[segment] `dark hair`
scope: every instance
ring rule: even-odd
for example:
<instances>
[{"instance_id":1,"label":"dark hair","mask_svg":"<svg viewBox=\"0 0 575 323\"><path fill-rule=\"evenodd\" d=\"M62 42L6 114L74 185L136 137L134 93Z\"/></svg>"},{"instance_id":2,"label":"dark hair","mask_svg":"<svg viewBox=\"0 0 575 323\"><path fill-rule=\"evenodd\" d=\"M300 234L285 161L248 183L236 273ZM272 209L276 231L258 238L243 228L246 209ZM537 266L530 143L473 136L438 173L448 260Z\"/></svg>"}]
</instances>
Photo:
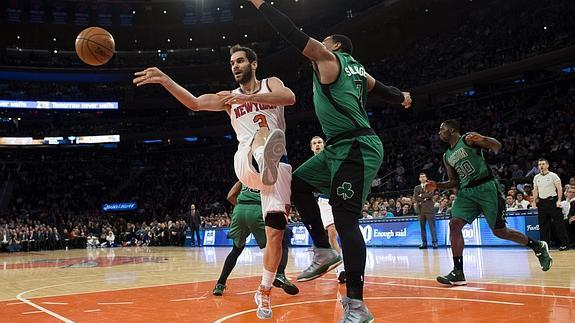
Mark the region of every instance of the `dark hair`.
<instances>
[{"instance_id":1,"label":"dark hair","mask_svg":"<svg viewBox=\"0 0 575 323\"><path fill-rule=\"evenodd\" d=\"M443 123L446 127L454 130L458 132L460 131L460 122L455 119L450 119L443 122Z\"/></svg>"},{"instance_id":2,"label":"dark hair","mask_svg":"<svg viewBox=\"0 0 575 323\"><path fill-rule=\"evenodd\" d=\"M344 35L339 34L335 34L330 36L335 43L340 43L340 50L351 55L353 52L353 46L352 42L350 38Z\"/></svg>"},{"instance_id":3,"label":"dark hair","mask_svg":"<svg viewBox=\"0 0 575 323\"><path fill-rule=\"evenodd\" d=\"M242 46L238 44L237 44L230 48L230 55L234 54L236 52L241 51L245 52L246 57L250 63L257 61L257 55L255 52L255 51L248 47Z\"/></svg>"},{"instance_id":4,"label":"dark hair","mask_svg":"<svg viewBox=\"0 0 575 323\"><path fill-rule=\"evenodd\" d=\"M549 163L549 161L547 159L543 158L539 158L538 161L539 162L543 161L547 163L548 165Z\"/></svg>"},{"instance_id":5,"label":"dark hair","mask_svg":"<svg viewBox=\"0 0 575 323\"><path fill-rule=\"evenodd\" d=\"M427 177L427 174L425 172L421 172L420 174L419 172L419 176L423 175Z\"/></svg>"}]
</instances>

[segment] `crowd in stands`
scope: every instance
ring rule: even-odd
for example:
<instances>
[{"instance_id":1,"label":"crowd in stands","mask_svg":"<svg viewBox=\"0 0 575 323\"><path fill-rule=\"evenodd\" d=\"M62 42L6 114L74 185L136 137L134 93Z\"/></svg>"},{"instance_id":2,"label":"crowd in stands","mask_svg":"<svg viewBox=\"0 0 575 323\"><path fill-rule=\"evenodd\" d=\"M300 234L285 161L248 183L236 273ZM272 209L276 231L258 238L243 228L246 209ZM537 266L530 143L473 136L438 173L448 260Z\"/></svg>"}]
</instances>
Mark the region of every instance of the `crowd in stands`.
<instances>
[{"instance_id":1,"label":"crowd in stands","mask_svg":"<svg viewBox=\"0 0 575 323\"><path fill-rule=\"evenodd\" d=\"M0 199L0 251L33 250L120 245L182 245L189 222L189 204L198 204L202 228L228 227L232 208L224 198L235 180L232 158L237 142L228 139L211 142L201 147L168 141L160 144L122 143L116 148L93 147L42 149L7 149L0 159L0 178L5 194ZM440 121L453 118L461 120L463 131L475 131L499 139L504 147L498 154L486 153L486 157L503 186L508 211L529 209L533 176L538 173L537 158L544 157L551 161L550 170L558 174L564 184L575 185L575 86L572 79L557 80L524 88L521 84L511 91L476 97L461 98L422 116L397 107L380 106L370 111L371 124L384 143L384 164L372 186L372 194L362 209L363 218L370 219L415 216L412 194L419 172L425 172L430 179L438 181L447 179L442 157L445 147L438 135ZM540 10L529 7L520 8L524 19L505 20L509 8L499 11L488 8L482 15L489 15L498 28L471 19L451 34L418 42L415 48L398 57L371 64L375 74L382 73L390 83L415 85L451 77L502 64L572 44L575 19L566 19L564 11L574 7L572 2L559 1ZM62 135L62 131L82 131L92 134L141 132L227 124L225 113L209 119L181 109L183 117L170 118L163 116L151 116L148 121L119 121L110 125L102 122L90 127L92 115L78 125L53 117L45 128L15 124L0 131L1 135ZM287 125L289 163L297 167L310 157L309 140L322 132L316 120ZM46 88L54 93L48 99L75 99L79 94L87 101L105 94L112 98L124 96L121 88L104 84L93 89L88 86ZM295 111L311 111L309 72L302 69L302 81L295 90L299 99ZM8 99L25 99L31 94L47 90L33 81L25 91L8 83L0 84L0 90L9 94ZM435 214L449 216L455 194L441 191L434 194ZM102 203L133 201L139 206L135 212L109 213L102 210ZM421 67L421 78L398 72L409 65ZM525 27L526 37L512 37L510 32ZM543 22L556 15L546 29L528 21ZM294 207L289 217L291 223L301 221ZM509 44L505 50L495 50L486 44ZM163 89L156 88L146 95L167 95ZM205 85L190 85L190 89L206 91ZM490 42L480 43L487 36Z\"/></svg>"},{"instance_id":2,"label":"crowd in stands","mask_svg":"<svg viewBox=\"0 0 575 323\"><path fill-rule=\"evenodd\" d=\"M186 227L188 207L192 202L200 206L203 227L224 227L229 225L231 206L225 202L225 195L235 180L231 160L235 147L235 142L216 147L196 148L175 144L121 146L115 149L94 148L38 150L22 149L9 150L2 158L1 174L4 180L11 179L14 183L10 201L0 224L0 241L4 249L18 241L22 250L85 246L88 241L95 241L91 245L105 244L110 231L114 234L116 244L178 245L183 243L183 233ZM408 111L383 109L379 115L372 115L372 125L383 138L386 156L385 163L373 186L373 194L362 209L363 217L367 219L414 216L412 193L419 172L426 172L431 180L445 180L445 172L441 157L445 148L439 139L437 133L440 121L448 117L462 118L464 131L476 131L499 139L504 144L500 154L487 153L486 157L505 188L508 211L529 208L533 176L537 173L536 162L539 157L545 157L551 161L550 169L558 174L564 183L575 184L574 121L575 86L558 84L535 90L523 91L515 95L476 100L437 113L433 122L418 121L406 126L399 120L410 115ZM288 134L288 149L291 163L297 166L310 157L309 139L320 132L317 123L298 123ZM133 213L110 215L100 209L104 202L136 201L139 209ZM454 196L451 192L436 192L434 199L437 215L449 215ZM299 221L295 209L290 216L290 222ZM395 128L386 123L395 118Z\"/></svg>"}]
</instances>

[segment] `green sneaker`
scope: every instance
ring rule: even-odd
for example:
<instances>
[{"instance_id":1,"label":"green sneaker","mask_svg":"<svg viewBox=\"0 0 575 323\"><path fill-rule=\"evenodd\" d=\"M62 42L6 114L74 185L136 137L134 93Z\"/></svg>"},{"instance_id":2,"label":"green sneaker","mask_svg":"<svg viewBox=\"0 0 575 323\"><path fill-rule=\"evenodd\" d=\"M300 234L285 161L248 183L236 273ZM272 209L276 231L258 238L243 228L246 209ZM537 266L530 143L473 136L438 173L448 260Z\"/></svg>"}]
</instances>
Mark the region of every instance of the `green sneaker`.
<instances>
[{"instance_id":1,"label":"green sneaker","mask_svg":"<svg viewBox=\"0 0 575 323\"><path fill-rule=\"evenodd\" d=\"M444 276L439 276L437 277L437 281L442 284L460 286L467 285L463 271L456 268L454 268L448 275Z\"/></svg>"},{"instance_id":2,"label":"green sneaker","mask_svg":"<svg viewBox=\"0 0 575 323\"><path fill-rule=\"evenodd\" d=\"M225 285L218 283L217 283L213 290L212 294L216 296L222 296L226 287Z\"/></svg>"},{"instance_id":3,"label":"green sneaker","mask_svg":"<svg viewBox=\"0 0 575 323\"><path fill-rule=\"evenodd\" d=\"M341 257L334 249L330 248L319 248L313 247L314 254L312 264L300 274L297 278L297 282L303 282L312 280L318 278L323 275L339 266L343 261Z\"/></svg>"},{"instance_id":4,"label":"green sneaker","mask_svg":"<svg viewBox=\"0 0 575 323\"><path fill-rule=\"evenodd\" d=\"M273 286L280 288L282 288L287 294L291 295L295 295L299 293L299 289L283 274L276 274L275 278L273 282Z\"/></svg>"},{"instance_id":5,"label":"green sneaker","mask_svg":"<svg viewBox=\"0 0 575 323\"><path fill-rule=\"evenodd\" d=\"M370 323L374 321L374 316L370 312L363 301L355 299L351 299L347 297L343 297L341 300L342 306L343 304L344 313L343 317L340 321L340 323Z\"/></svg>"},{"instance_id":6,"label":"green sneaker","mask_svg":"<svg viewBox=\"0 0 575 323\"><path fill-rule=\"evenodd\" d=\"M544 271L548 271L551 267L553 263L553 260L550 255L549 252L548 244L544 241L539 241L539 250L535 252L535 254L538 258L542 269Z\"/></svg>"}]
</instances>

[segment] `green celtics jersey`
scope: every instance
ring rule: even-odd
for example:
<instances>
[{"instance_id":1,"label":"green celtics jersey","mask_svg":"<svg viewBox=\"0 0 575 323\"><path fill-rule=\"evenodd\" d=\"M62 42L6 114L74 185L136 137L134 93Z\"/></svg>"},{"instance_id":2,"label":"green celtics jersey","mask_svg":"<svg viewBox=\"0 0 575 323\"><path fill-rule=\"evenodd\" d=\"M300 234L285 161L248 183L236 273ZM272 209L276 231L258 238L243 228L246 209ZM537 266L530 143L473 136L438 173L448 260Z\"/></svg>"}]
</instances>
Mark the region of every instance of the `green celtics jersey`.
<instances>
[{"instance_id":1,"label":"green celtics jersey","mask_svg":"<svg viewBox=\"0 0 575 323\"><path fill-rule=\"evenodd\" d=\"M461 136L461 137L453 148L448 148L444 157L447 163L455 169L459 176L460 184L460 188L467 187L470 182L481 179L491 175L491 169L485 160L481 148L470 146L466 144L464 139L466 135Z\"/></svg>"},{"instance_id":2,"label":"green celtics jersey","mask_svg":"<svg viewBox=\"0 0 575 323\"><path fill-rule=\"evenodd\" d=\"M238 203L245 202L259 202L261 201L260 194L259 190L251 189L243 185L242 184L242 188L237 198Z\"/></svg>"},{"instance_id":3,"label":"green celtics jersey","mask_svg":"<svg viewBox=\"0 0 575 323\"><path fill-rule=\"evenodd\" d=\"M313 86L314 92L313 99L315 110L323 131L329 139L344 132L360 128L370 128L368 116L364 108L367 98L368 93L367 88L367 75L363 66L350 55L346 53L334 52L340 64L340 70L337 80L331 84L321 84L315 72L313 78Z\"/></svg>"}]
</instances>

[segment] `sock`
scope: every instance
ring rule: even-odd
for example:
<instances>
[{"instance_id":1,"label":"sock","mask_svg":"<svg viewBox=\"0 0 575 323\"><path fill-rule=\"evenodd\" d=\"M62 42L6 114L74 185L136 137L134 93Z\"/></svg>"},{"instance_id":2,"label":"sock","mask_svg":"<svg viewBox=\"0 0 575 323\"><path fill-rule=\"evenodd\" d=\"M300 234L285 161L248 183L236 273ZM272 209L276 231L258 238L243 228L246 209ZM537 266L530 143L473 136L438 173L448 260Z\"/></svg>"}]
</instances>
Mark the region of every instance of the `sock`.
<instances>
[{"instance_id":1,"label":"sock","mask_svg":"<svg viewBox=\"0 0 575 323\"><path fill-rule=\"evenodd\" d=\"M539 241L535 241L530 238L528 238L528 241L526 246L532 249L532 250L536 252L538 251L540 247L540 243Z\"/></svg>"},{"instance_id":2,"label":"sock","mask_svg":"<svg viewBox=\"0 0 575 323\"><path fill-rule=\"evenodd\" d=\"M264 268L263 270L262 277L261 285L265 287L267 289L271 287L272 283L275 278L275 273L269 271Z\"/></svg>"},{"instance_id":3,"label":"sock","mask_svg":"<svg viewBox=\"0 0 575 323\"><path fill-rule=\"evenodd\" d=\"M361 272L351 272L347 271L346 274L347 297L354 299L363 300L363 295L364 277Z\"/></svg>"},{"instance_id":4,"label":"sock","mask_svg":"<svg viewBox=\"0 0 575 323\"><path fill-rule=\"evenodd\" d=\"M226 284L227 279L236 265L237 260L241 253L244 248L245 247L238 248L234 245L232 249L226 258L221 274L218 280L218 283L224 285Z\"/></svg>"},{"instance_id":5,"label":"sock","mask_svg":"<svg viewBox=\"0 0 575 323\"><path fill-rule=\"evenodd\" d=\"M454 262L454 266L455 268L460 270L463 271L463 256L458 256L460 257L453 257Z\"/></svg>"},{"instance_id":6,"label":"sock","mask_svg":"<svg viewBox=\"0 0 575 323\"><path fill-rule=\"evenodd\" d=\"M258 165L260 171L261 171L263 162L263 158L264 146L260 146L253 151L252 155Z\"/></svg>"}]
</instances>

